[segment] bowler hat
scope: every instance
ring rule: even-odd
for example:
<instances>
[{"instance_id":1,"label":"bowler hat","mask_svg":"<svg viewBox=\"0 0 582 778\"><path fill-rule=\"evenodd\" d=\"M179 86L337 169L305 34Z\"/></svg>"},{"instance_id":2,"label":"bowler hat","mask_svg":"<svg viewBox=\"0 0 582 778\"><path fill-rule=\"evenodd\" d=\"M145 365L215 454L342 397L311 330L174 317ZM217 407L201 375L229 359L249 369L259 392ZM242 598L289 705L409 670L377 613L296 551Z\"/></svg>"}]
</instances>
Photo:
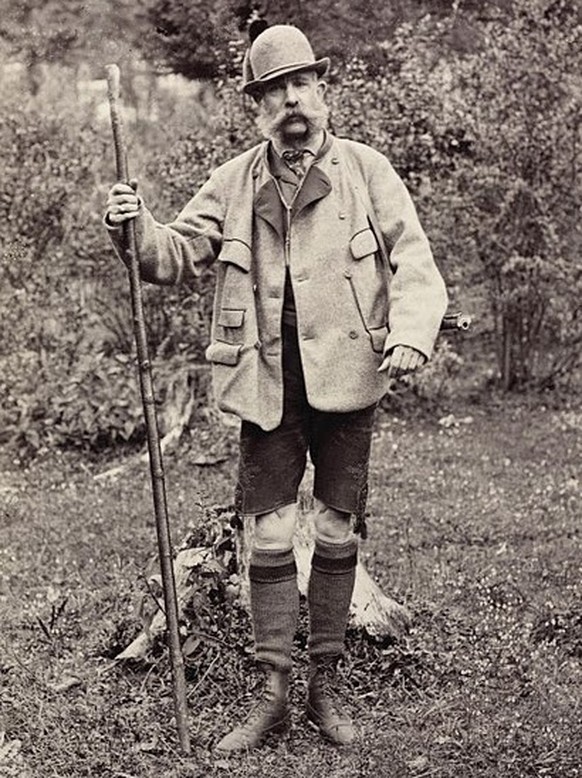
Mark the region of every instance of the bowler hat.
<instances>
[{"instance_id":1,"label":"bowler hat","mask_svg":"<svg viewBox=\"0 0 582 778\"><path fill-rule=\"evenodd\" d=\"M330 64L330 60L326 57L316 60L311 46L306 36L296 27L289 25L275 25L266 29L258 35L247 52L243 64L243 91L248 94L255 94L265 84L272 80L288 74L308 70L314 70L320 77L325 74Z\"/></svg>"}]
</instances>

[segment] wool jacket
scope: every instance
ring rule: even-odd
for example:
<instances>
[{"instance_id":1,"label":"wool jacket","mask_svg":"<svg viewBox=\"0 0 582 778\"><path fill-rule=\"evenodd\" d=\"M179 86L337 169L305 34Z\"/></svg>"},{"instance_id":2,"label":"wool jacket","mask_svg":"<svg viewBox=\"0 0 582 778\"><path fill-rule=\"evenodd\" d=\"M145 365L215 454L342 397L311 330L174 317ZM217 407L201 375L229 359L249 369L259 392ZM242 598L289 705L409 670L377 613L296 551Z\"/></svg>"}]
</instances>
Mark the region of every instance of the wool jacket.
<instances>
[{"instance_id":1,"label":"wool jacket","mask_svg":"<svg viewBox=\"0 0 582 778\"><path fill-rule=\"evenodd\" d=\"M447 302L446 290L407 189L385 156L363 144L332 137L326 152L311 166L292 208L281 204L276 181L268 166L268 143L262 143L218 167L172 223L160 225L142 205L135 221L142 278L156 284L192 283L199 275L202 267L217 260L216 284L210 344L205 355L212 364L214 390L219 407L269 431L280 425L283 408L282 341L281 326L286 268L290 273L296 309L298 337L308 399L313 408L331 412L349 412L378 402L387 390L387 375L377 371L385 353L397 345L411 346L430 358ZM120 230L110 232L121 255ZM379 241L384 241L385 251L380 251Z\"/></svg>"}]
</instances>

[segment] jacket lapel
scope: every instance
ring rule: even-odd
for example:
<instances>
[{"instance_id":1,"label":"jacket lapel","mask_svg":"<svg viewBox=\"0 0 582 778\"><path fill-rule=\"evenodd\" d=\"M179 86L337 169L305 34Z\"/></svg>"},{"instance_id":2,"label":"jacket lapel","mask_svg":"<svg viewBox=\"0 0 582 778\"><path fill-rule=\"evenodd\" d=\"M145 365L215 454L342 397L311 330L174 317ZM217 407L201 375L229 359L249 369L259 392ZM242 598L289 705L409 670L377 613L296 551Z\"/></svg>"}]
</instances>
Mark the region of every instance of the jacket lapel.
<instances>
[{"instance_id":1,"label":"jacket lapel","mask_svg":"<svg viewBox=\"0 0 582 778\"><path fill-rule=\"evenodd\" d=\"M270 175L260 186L254 195L253 208L255 213L269 223L281 238L284 238L285 228L285 207L281 200L274 178ZM329 178L317 164L312 164L307 172L301 188L293 205L293 215L297 216L303 209L327 196L333 189ZM278 166L275 160L273 175L292 184L296 181L295 175L281 162ZM268 166L267 153L263 154L262 165Z\"/></svg>"},{"instance_id":2,"label":"jacket lapel","mask_svg":"<svg viewBox=\"0 0 582 778\"><path fill-rule=\"evenodd\" d=\"M314 163L309 169L293 206L293 212L295 216L309 205L324 198L331 192L332 188L330 180L326 174Z\"/></svg>"},{"instance_id":3,"label":"jacket lapel","mask_svg":"<svg viewBox=\"0 0 582 778\"><path fill-rule=\"evenodd\" d=\"M261 217L270 224L280 237L284 238L284 225L283 206L280 199L275 182L271 177L258 189L254 197L253 207L255 214Z\"/></svg>"}]
</instances>

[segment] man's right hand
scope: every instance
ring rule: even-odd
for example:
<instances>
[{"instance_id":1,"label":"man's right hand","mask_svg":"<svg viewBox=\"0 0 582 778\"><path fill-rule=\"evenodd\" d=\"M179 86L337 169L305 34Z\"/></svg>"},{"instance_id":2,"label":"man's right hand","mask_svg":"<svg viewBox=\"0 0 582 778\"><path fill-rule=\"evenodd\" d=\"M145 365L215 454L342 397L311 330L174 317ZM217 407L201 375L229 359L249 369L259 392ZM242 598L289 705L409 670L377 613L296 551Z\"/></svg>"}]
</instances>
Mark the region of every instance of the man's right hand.
<instances>
[{"instance_id":1,"label":"man's right hand","mask_svg":"<svg viewBox=\"0 0 582 778\"><path fill-rule=\"evenodd\" d=\"M122 183L117 183L110 189L107 201L106 222L113 226L118 226L130 219L135 218L139 209L139 199L136 193L137 185L137 181L132 180L130 185Z\"/></svg>"}]
</instances>

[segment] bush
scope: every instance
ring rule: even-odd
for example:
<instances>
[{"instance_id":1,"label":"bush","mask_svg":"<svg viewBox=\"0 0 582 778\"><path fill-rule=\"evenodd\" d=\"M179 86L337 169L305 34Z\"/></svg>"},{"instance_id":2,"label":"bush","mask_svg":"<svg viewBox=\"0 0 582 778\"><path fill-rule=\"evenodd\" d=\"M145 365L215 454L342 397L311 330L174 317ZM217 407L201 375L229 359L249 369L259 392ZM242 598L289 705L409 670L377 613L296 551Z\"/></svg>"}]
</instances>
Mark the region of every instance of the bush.
<instances>
[{"instance_id":1,"label":"bush","mask_svg":"<svg viewBox=\"0 0 582 778\"><path fill-rule=\"evenodd\" d=\"M387 154L409 187L454 301L479 316L479 335L460 348L453 341L442 346L432 366L414 383L417 394L435 401L457 390L460 352L471 351L471 363L482 362L483 383L497 372L505 389L553 385L579 364L582 333L579 311L582 276L578 262L580 185L580 54L581 26L567 4L518 1L507 20L483 22L462 54L450 49L453 21L428 19L396 30L382 66L352 59L341 73L332 72L329 95L334 132L368 143ZM47 115L33 102L26 104L8 99L0 123L0 163L6 173L0 182L0 215L6 228L0 236L4 338L0 346L3 440L18 438L34 450L47 444L101 448L123 440L135 445L143 440L125 270L116 261L100 221L106 190L113 177L109 126L94 130L92 121L73 108ZM240 78L217 82L208 120L191 129L177 109L168 123L130 128L131 170L139 175L141 192L159 219L172 219L215 167L258 141L252 102L240 96ZM179 375L181 410L205 403L207 382L203 366L213 294L212 268L191 288L145 288L149 340L160 398L172 396Z\"/></svg>"},{"instance_id":2,"label":"bush","mask_svg":"<svg viewBox=\"0 0 582 778\"><path fill-rule=\"evenodd\" d=\"M582 116L579 75L582 70L582 27L578 11L567 3L525 2L518 0L509 23L491 22L484 27L486 45L477 53L458 62L454 82L461 91L465 108L462 127L472 142L472 157L460 157L446 189L443 204L454 216L449 243L471 268L470 279L482 280L486 286L497 351L498 372L504 389L519 389L530 386L548 387L580 366L582 327L579 312L582 278L579 260L580 233L579 204L582 198L579 139Z\"/></svg>"},{"instance_id":3,"label":"bush","mask_svg":"<svg viewBox=\"0 0 582 778\"><path fill-rule=\"evenodd\" d=\"M452 22L426 19L416 27L402 26L391 42L392 57L384 73L373 73L367 64L355 61L349 65L333 93L335 129L377 147L390 157L411 190L450 291L464 290L465 301L481 314L481 333L493 340L501 385L506 389L552 386L580 366L582 327L578 311L582 282L578 253L580 243L579 206L582 194L579 137L582 115L579 74L582 70L582 27L578 11L568 3L526 2L519 0L508 17L486 23L472 33L476 44L461 55L448 50Z\"/></svg>"}]
</instances>

